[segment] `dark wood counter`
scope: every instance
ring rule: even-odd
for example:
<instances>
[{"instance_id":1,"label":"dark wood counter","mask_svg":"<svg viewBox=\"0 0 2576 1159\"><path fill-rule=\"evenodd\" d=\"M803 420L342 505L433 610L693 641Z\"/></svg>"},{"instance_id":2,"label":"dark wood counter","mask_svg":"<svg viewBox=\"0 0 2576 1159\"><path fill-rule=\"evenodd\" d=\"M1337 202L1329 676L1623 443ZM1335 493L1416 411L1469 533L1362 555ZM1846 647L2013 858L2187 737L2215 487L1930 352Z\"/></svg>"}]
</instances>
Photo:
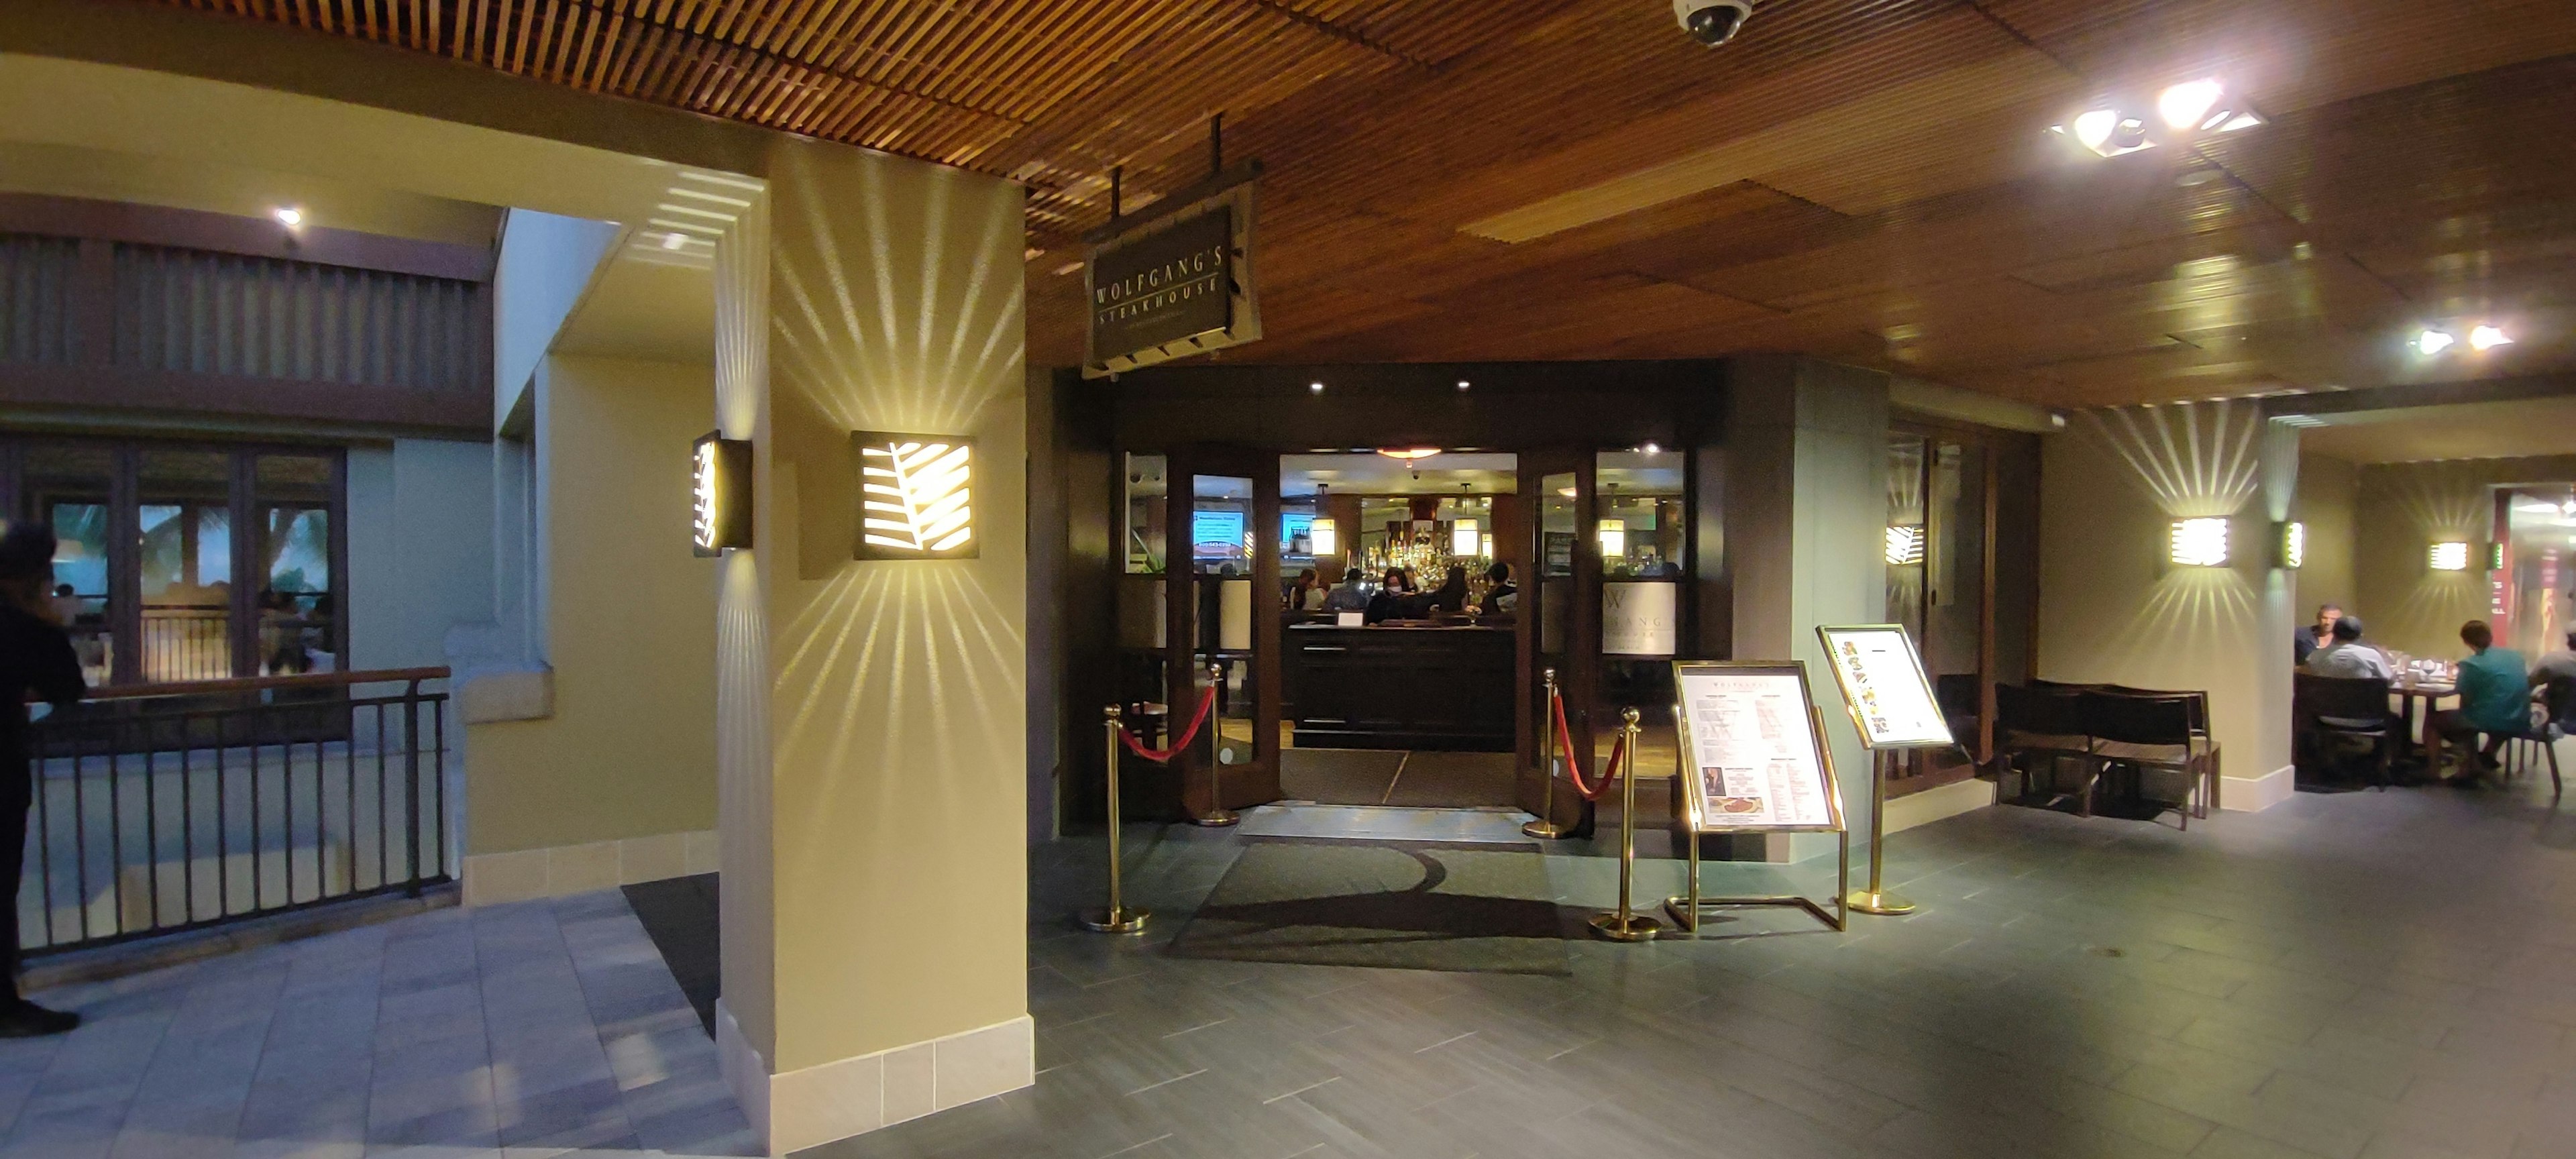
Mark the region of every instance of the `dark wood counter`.
<instances>
[{"instance_id":1,"label":"dark wood counter","mask_svg":"<svg viewBox=\"0 0 2576 1159\"><path fill-rule=\"evenodd\" d=\"M1514 749L1513 672L1516 634L1510 626L1385 625L1347 628L1321 624L1292 624L1283 633L1283 680L1293 710L1294 744L1303 747L1510 752Z\"/></svg>"}]
</instances>

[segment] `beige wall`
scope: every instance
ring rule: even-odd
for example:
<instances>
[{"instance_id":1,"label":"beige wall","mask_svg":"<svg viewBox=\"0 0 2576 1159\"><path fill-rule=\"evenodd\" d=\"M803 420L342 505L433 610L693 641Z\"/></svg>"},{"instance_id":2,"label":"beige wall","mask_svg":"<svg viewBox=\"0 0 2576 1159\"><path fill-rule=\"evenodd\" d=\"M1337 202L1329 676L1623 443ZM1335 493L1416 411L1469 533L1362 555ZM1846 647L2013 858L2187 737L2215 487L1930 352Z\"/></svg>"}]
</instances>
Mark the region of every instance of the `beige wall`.
<instances>
[{"instance_id":1,"label":"beige wall","mask_svg":"<svg viewBox=\"0 0 2576 1159\"><path fill-rule=\"evenodd\" d=\"M2465 620L2492 618L2489 578L2477 568L2457 573L2433 572L2426 557L2430 543L2454 538L2481 545L2492 536L2493 487L2499 484L2576 480L2576 456L2549 457L2378 464L2361 467L2356 500L2356 598L2373 642L2417 655L2454 658L2465 650L2456 633Z\"/></svg>"},{"instance_id":2,"label":"beige wall","mask_svg":"<svg viewBox=\"0 0 2576 1159\"><path fill-rule=\"evenodd\" d=\"M767 738L743 735L760 690L725 680L725 1002L745 1041L776 1076L1026 1017L1025 873L1024 418L1020 192L1004 182L848 149L786 143L771 157L767 256L766 415L744 423L736 383L756 382L758 353L720 335L722 402L727 428L765 431L757 549L729 563L723 607L727 672L765 650ZM850 436L854 429L961 435L976 438L974 504L980 556L971 560L853 563L856 505ZM736 837L767 829L766 867L745 866L738 902ZM720 300L752 272L739 264L721 271ZM781 1086L775 1140L791 1134Z\"/></svg>"},{"instance_id":3,"label":"beige wall","mask_svg":"<svg viewBox=\"0 0 2576 1159\"><path fill-rule=\"evenodd\" d=\"M2337 602L2352 614L2365 617L2365 625L2375 637L2380 626L2365 615L2355 585L2355 507L2359 482L2359 467L2344 460L2303 452L2299 456L2297 486L2289 518L2306 524L2305 556L2301 569L2294 575L2293 624L2308 624L2319 604Z\"/></svg>"},{"instance_id":4,"label":"beige wall","mask_svg":"<svg viewBox=\"0 0 2576 1159\"><path fill-rule=\"evenodd\" d=\"M714 563L688 552L690 506L687 446L711 426L711 368L613 359L549 356L540 372L536 430L547 505L546 658L554 670L552 717L472 725L467 736L469 853L484 854L713 829L716 813Z\"/></svg>"},{"instance_id":5,"label":"beige wall","mask_svg":"<svg viewBox=\"0 0 2576 1159\"><path fill-rule=\"evenodd\" d=\"M2290 580L2270 565L2270 523L2288 508L2297 446L2287 430L2270 430L2252 402L2089 410L2074 416L2067 432L2043 440L2038 673L2045 679L2208 691L2229 807L2261 807L2288 794ZM2224 568L2184 568L2168 564L2170 521L2206 515L2230 520L2231 563Z\"/></svg>"}]
</instances>

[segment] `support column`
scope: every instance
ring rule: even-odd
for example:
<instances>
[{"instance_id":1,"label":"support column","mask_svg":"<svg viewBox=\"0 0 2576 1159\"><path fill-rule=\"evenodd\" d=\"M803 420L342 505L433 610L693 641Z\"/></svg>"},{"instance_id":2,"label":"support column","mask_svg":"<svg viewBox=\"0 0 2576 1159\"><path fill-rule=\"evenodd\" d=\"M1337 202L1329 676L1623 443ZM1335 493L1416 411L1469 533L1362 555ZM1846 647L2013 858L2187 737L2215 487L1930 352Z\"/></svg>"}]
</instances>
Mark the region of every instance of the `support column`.
<instances>
[{"instance_id":1,"label":"support column","mask_svg":"<svg viewBox=\"0 0 2576 1159\"><path fill-rule=\"evenodd\" d=\"M1021 192L1005 181L844 147L790 140L769 155L769 188L718 252L718 420L727 433L755 439L756 547L727 558L719 582L719 755L721 790L723 969L718 1038L727 1078L772 1154L784 1154L1025 1086L1033 1081L1033 1038L1026 1000L1025 491ZM855 430L973 437L975 558L853 563L859 504L850 434Z\"/></svg>"},{"instance_id":2,"label":"support column","mask_svg":"<svg viewBox=\"0 0 2576 1159\"><path fill-rule=\"evenodd\" d=\"M1725 548L1733 596L1733 656L1738 659L1804 659L1825 726L1856 847L1866 845L1870 803L1869 760L1843 707L1814 630L1818 624L1882 622L1886 606L1884 548L1889 379L1884 374L1790 356L1757 356L1730 362L1724 517ZM1838 846L1831 835L1770 836L1765 859L1787 861L1831 852Z\"/></svg>"},{"instance_id":3,"label":"support column","mask_svg":"<svg viewBox=\"0 0 2576 1159\"><path fill-rule=\"evenodd\" d=\"M2040 604L2037 671L2048 680L2208 692L2214 738L2221 744L2222 805L2252 811L2287 799L2293 789L2289 725L2292 576L2272 566L2272 522L2287 514L2297 479L2297 431L2266 420L2253 400L2089 410L2075 415L2067 432L2043 443ZM2219 567L2178 566L2169 560L2172 521L2207 517L2228 521L2228 563Z\"/></svg>"}]
</instances>

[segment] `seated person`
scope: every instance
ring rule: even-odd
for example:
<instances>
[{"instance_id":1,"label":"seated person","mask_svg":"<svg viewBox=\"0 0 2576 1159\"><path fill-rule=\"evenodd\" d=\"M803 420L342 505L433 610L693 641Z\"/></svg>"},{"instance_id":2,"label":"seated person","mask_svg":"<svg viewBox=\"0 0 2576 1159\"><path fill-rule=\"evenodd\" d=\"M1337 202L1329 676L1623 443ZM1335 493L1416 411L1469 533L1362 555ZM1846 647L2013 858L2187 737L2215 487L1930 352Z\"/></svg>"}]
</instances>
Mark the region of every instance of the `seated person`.
<instances>
[{"instance_id":1,"label":"seated person","mask_svg":"<svg viewBox=\"0 0 2576 1159\"><path fill-rule=\"evenodd\" d=\"M2394 679L2395 669L2383 652L2375 647L2360 642L2363 628L2357 617L2342 616L2332 626L2329 640L2312 652L2306 664L2307 670L2317 675L2352 678Z\"/></svg>"},{"instance_id":2,"label":"seated person","mask_svg":"<svg viewBox=\"0 0 2576 1159\"><path fill-rule=\"evenodd\" d=\"M2576 629L2569 629L2565 639L2566 647L2546 653L2533 663L2529 676L2530 682L2536 686L2545 685L2553 679L2564 678L2576 679Z\"/></svg>"},{"instance_id":3,"label":"seated person","mask_svg":"<svg viewBox=\"0 0 2576 1159\"><path fill-rule=\"evenodd\" d=\"M1362 572L1356 568L1346 568L1339 584L1324 595L1320 610L1327 612L1365 611L1371 603L1370 595L1362 588Z\"/></svg>"},{"instance_id":4,"label":"seated person","mask_svg":"<svg viewBox=\"0 0 2576 1159\"><path fill-rule=\"evenodd\" d=\"M1487 616L1508 615L1515 611L1518 592L1513 582L1510 564L1497 560L1486 571L1488 587L1479 606L1480 614Z\"/></svg>"},{"instance_id":5,"label":"seated person","mask_svg":"<svg viewBox=\"0 0 2576 1159\"><path fill-rule=\"evenodd\" d=\"M2446 780L2454 784L2474 783L2482 773L2500 767L2496 755L2507 738L2530 729L2530 686L2521 656L2513 650L2494 646L2492 631L2484 621L2468 621L2459 634L2472 653L2459 662L2456 686L2460 707L2434 712L2426 725L2432 737L2431 767L2440 769L2442 743L2465 744L2483 731L2489 737L2463 772Z\"/></svg>"},{"instance_id":6,"label":"seated person","mask_svg":"<svg viewBox=\"0 0 2576 1159\"><path fill-rule=\"evenodd\" d=\"M1410 594L1400 569L1389 568L1384 574L1380 591L1370 599L1366 607L1364 623L1373 625L1391 619L1419 619L1425 612L1419 597Z\"/></svg>"},{"instance_id":7,"label":"seated person","mask_svg":"<svg viewBox=\"0 0 2576 1159\"><path fill-rule=\"evenodd\" d=\"M1465 611L1468 593L1467 573L1464 566L1453 564L1447 568L1442 586L1428 595L1428 610L1433 613L1448 614L1460 614Z\"/></svg>"},{"instance_id":8,"label":"seated person","mask_svg":"<svg viewBox=\"0 0 2576 1159\"><path fill-rule=\"evenodd\" d=\"M2294 666L2306 664L2315 650L2330 640L2332 627L2343 615L2342 608L2330 603L2319 606L2316 623L2309 625L2303 625L2294 632Z\"/></svg>"}]
</instances>

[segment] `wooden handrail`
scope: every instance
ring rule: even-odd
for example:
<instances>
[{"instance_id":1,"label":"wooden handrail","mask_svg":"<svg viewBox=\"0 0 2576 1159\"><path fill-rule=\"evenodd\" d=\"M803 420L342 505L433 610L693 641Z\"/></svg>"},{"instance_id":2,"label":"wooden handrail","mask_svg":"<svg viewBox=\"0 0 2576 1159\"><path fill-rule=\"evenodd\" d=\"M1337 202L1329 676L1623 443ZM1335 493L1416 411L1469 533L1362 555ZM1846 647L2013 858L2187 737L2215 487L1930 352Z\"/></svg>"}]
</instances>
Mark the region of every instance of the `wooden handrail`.
<instances>
[{"instance_id":1,"label":"wooden handrail","mask_svg":"<svg viewBox=\"0 0 2576 1159\"><path fill-rule=\"evenodd\" d=\"M165 696L244 692L281 689L345 687L360 684L407 682L450 678L451 670L445 666L361 671L101 687L92 689L87 699L91 701L134 699Z\"/></svg>"}]
</instances>

